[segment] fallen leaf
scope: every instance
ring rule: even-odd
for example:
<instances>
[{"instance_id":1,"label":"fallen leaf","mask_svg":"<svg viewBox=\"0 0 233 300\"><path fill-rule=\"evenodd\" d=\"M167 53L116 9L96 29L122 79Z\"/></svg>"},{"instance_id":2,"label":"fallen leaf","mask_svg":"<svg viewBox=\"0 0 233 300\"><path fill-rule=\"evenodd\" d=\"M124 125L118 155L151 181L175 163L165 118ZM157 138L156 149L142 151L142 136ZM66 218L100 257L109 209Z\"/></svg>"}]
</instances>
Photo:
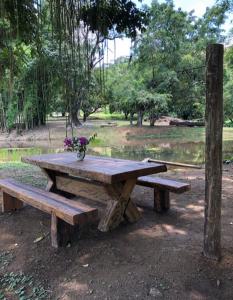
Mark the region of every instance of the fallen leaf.
<instances>
[{"instance_id":1,"label":"fallen leaf","mask_svg":"<svg viewBox=\"0 0 233 300\"><path fill-rule=\"evenodd\" d=\"M44 236L41 236L37 238L33 241L33 243L37 243L44 239Z\"/></svg>"},{"instance_id":2,"label":"fallen leaf","mask_svg":"<svg viewBox=\"0 0 233 300\"><path fill-rule=\"evenodd\" d=\"M33 243L37 243L41 241L47 236L48 236L49 233L42 235L34 240Z\"/></svg>"}]
</instances>

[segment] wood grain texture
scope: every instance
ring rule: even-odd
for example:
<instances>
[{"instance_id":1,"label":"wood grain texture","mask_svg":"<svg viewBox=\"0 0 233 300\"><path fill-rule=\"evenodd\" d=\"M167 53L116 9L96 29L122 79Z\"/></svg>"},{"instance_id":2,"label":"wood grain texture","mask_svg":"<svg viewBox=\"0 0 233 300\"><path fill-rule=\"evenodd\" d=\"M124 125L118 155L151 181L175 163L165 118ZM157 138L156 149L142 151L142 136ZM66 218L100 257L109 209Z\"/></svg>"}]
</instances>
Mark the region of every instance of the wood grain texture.
<instances>
[{"instance_id":1,"label":"wood grain texture","mask_svg":"<svg viewBox=\"0 0 233 300\"><path fill-rule=\"evenodd\" d=\"M74 197L74 194L66 192L67 191L58 189L56 180L56 176L66 176L68 175L62 172L46 169L41 169L41 170L47 178L47 182L46 191L49 191L60 195L70 199Z\"/></svg>"},{"instance_id":2,"label":"wood grain texture","mask_svg":"<svg viewBox=\"0 0 233 300\"><path fill-rule=\"evenodd\" d=\"M4 192L3 193L2 210L2 212L8 212L20 209L23 207L23 202L12 196Z\"/></svg>"},{"instance_id":3,"label":"wood grain texture","mask_svg":"<svg viewBox=\"0 0 233 300\"><path fill-rule=\"evenodd\" d=\"M169 191L157 189L158 188L154 188L154 211L158 212L156 213L161 213L167 211L170 207L170 198Z\"/></svg>"},{"instance_id":4,"label":"wood grain texture","mask_svg":"<svg viewBox=\"0 0 233 300\"><path fill-rule=\"evenodd\" d=\"M130 179L124 182L124 183L108 186L106 188L111 195L113 196L113 200L112 200L107 203L107 207L100 221L98 228L101 231L105 232L111 230L115 228L121 223L125 216L129 215L128 216L131 222L138 220L139 213L136 206L132 205L129 206L130 201L130 195L134 187L136 182L136 178L134 179ZM128 205L130 210L133 210L133 212L129 212L125 215Z\"/></svg>"},{"instance_id":5,"label":"wood grain texture","mask_svg":"<svg viewBox=\"0 0 233 300\"><path fill-rule=\"evenodd\" d=\"M51 191L51 192L56 190L56 183L55 178L56 172L51 172L50 170L46 169L41 169L42 173L47 177L47 182L46 191Z\"/></svg>"},{"instance_id":6,"label":"wood grain texture","mask_svg":"<svg viewBox=\"0 0 233 300\"><path fill-rule=\"evenodd\" d=\"M204 255L209 258L219 260L221 256L221 209L222 187L222 141L223 119L223 62L224 46L221 44L211 44L207 47L206 56L206 62L207 66L206 71L206 138L205 161L205 213L204 236Z\"/></svg>"},{"instance_id":7,"label":"wood grain texture","mask_svg":"<svg viewBox=\"0 0 233 300\"><path fill-rule=\"evenodd\" d=\"M167 190L176 193L182 193L186 191L190 190L191 186L190 184L169 179L162 178L150 176L142 176L144 177L139 177L137 181L137 185L139 185L153 188L155 187L161 190Z\"/></svg>"},{"instance_id":8,"label":"wood grain texture","mask_svg":"<svg viewBox=\"0 0 233 300\"><path fill-rule=\"evenodd\" d=\"M21 158L23 162L34 164L45 170L48 178L48 189L52 189L56 193L62 190L82 197L106 203L106 209L100 221L98 228L102 231L107 231L117 227L124 218L131 222L137 221L140 217L140 213L135 205L130 201L130 195L138 177L141 176L167 171L166 165L162 164L125 160L112 158L91 156L86 156L84 161L77 161L75 153L69 153L41 155Z\"/></svg>"},{"instance_id":9,"label":"wood grain texture","mask_svg":"<svg viewBox=\"0 0 233 300\"><path fill-rule=\"evenodd\" d=\"M175 166L187 168L201 169L203 168L202 165L196 165L190 164L180 163L169 161L158 160L156 159L147 158L142 161L147 162L152 162L164 164L169 166L172 165L170 166Z\"/></svg>"},{"instance_id":10,"label":"wood grain texture","mask_svg":"<svg viewBox=\"0 0 233 300\"><path fill-rule=\"evenodd\" d=\"M109 184L126 180L131 178L135 178L141 176L167 171L167 167L163 164L151 163L134 161L119 159L103 157L90 156L86 156L83 161L77 161L75 153L71 153L65 152L66 153L50 154L26 157L22 157L22 161L28 163L33 164L42 168L45 169L61 172L71 175L86 178L97 181Z\"/></svg>"},{"instance_id":11,"label":"wood grain texture","mask_svg":"<svg viewBox=\"0 0 233 300\"><path fill-rule=\"evenodd\" d=\"M129 197L136 182L136 179L129 179L127 184L121 183L116 183L112 185L108 185L106 184L102 185L97 182L93 182L89 180L84 180L84 179L65 176L57 176L56 179L57 188L69 192L71 192L76 195L89 199L103 203L106 203L107 206L104 215L101 220L98 228L102 231L106 231L111 230L120 224L121 221L126 217L128 221L132 222L136 222L141 216L141 215L136 206L131 202Z\"/></svg>"},{"instance_id":12,"label":"wood grain texture","mask_svg":"<svg viewBox=\"0 0 233 300\"><path fill-rule=\"evenodd\" d=\"M28 204L38 209L50 214L54 213L58 217L63 220L72 225L83 223L90 221L94 221L98 218L98 213L97 209L79 203L55 194L30 186L17 182L11 179L2 179L0 182L0 188L3 192Z\"/></svg>"},{"instance_id":13,"label":"wood grain texture","mask_svg":"<svg viewBox=\"0 0 233 300\"><path fill-rule=\"evenodd\" d=\"M101 203L106 202L112 200L112 195L108 193L108 192L105 187L105 185L102 185L97 182L93 182L89 180L85 180L80 178L76 178L67 176L56 176L56 184L58 189L61 190L71 193L75 195L79 196L96 201L101 202Z\"/></svg>"},{"instance_id":14,"label":"wood grain texture","mask_svg":"<svg viewBox=\"0 0 233 300\"><path fill-rule=\"evenodd\" d=\"M69 244L68 243L72 244L72 243L76 238L77 240L78 232L78 225L73 226L60 219L53 213L52 212L51 219L51 241L52 247L56 248L61 247L65 247Z\"/></svg>"},{"instance_id":15,"label":"wood grain texture","mask_svg":"<svg viewBox=\"0 0 233 300\"><path fill-rule=\"evenodd\" d=\"M129 201L125 211L125 218L126 218L128 222L133 223L137 222L141 217L141 214L136 205L131 201Z\"/></svg>"},{"instance_id":16,"label":"wood grain texture","mask_svg":"<svg viewBox=\"0 0 233 300\"><path fill-rule=\"evenodd\" d=\"M53 212L51 215L51 241L52 247L57 248L59 247L59 243L60 243L59 239L58 226L58 221L59 221L57 217Z\"/></svg>"},{"instance_id":17,"label":"wood grain texture","mask_svg":"<svg viewBox=\"0 0 233 300\"><path fill-rule=\"evenodd\" d=\"M124 203L114 200L110 200L112 201L109 201L102 217L98 226L98 229L103 232L111 231L112 230L118 226L124 219L123 215L125 208L126 207Z\"/></svg>"}]
</instances>

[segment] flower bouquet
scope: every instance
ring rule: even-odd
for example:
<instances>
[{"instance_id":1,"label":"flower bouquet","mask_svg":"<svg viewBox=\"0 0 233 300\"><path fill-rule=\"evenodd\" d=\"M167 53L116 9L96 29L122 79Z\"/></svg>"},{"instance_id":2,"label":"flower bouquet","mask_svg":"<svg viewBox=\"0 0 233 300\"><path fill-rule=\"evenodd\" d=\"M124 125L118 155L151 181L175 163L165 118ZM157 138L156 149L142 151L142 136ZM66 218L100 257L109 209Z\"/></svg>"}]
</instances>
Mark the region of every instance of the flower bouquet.
<instances>
[{"instance_id":1,"label":"flower bouquet","mask_svg":"<svg viewBox=\"0 0 233 300\"><path fill-rule=\"evenodd\" d=\"M77 160L80 161L84 159L87 146L90 142L94 140L97 135L96 132L95 134L88 139L89 138L83 137L71 137L73 138L66 137L64 141L64 147L65 151L77 152Z\"/></svg>"}]
</instances>

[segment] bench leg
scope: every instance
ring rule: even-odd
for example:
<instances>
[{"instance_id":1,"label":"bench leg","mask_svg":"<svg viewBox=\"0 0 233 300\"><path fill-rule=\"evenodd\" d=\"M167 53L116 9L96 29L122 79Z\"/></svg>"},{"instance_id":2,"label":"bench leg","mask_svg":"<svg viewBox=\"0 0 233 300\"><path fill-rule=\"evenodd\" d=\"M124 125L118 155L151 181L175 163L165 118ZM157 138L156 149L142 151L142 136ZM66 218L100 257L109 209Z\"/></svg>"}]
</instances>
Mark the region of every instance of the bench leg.
<instances>
[{"instance_id":1,"label":"bench leg","mask_svg":"<svg viewBox=\"0 0 233 300\"><path fill-rule=\"evenodd\" d=\"M56 248L60 247L64 246L63 247L67 246L68 243L72 243L73 240L74 242L75 236L77 239L77 225L75 226L71 225L64 221L60 219L54 214L52 214L51 217L51 242L53 247Z\"/></svg>"},{"instance_id":2,"label":"bench leg","mask_svg":"<svg viewBox=\"0 0 233 300\"><path fill-rule=\"evenodd\" d=\"M170 207L170 198L169 191L165 190L160 190L156 188L154 188L154 211L161 213L167 211Z\"/></svg>"},{"instance_id":3,"label":"bench leg","mask_svg":"<svg viewBox=\"0 0 233 300\"><path fill-rule=\"evenodd\" d=\"M2 210L2 212L7 212L17 210L23 207L23 203L22 201L17 199L18 198L13 197L8 194L4 192L3 193Z\"/></svg>"}]
</instances>

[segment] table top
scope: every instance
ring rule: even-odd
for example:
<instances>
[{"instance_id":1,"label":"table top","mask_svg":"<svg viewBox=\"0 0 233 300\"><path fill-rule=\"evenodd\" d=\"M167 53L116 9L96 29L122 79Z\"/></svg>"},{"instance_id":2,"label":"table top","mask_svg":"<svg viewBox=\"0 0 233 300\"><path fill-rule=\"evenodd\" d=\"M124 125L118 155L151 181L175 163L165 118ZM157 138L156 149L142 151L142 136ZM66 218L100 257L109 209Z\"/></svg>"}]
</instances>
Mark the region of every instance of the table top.
<instances>
[{"instance_id":1,"label":"table top","mask_svg":"<svg viewBox=\"0 0 233 300\"><path fill-rule=\"evenodd\" d=\"M123 181L131 178L135 178L156 173L168 171L165 164L143 162L112 158L108 157L92 156L87 155L83 161L77 161L76 153L72 152L65 152L63 153L49 154L45 154L33 156L22 157L23 162L32 164L40 167L40 168L52 170L64 173L71 175L85 178L109 184L116 182Z\"/></svg>"}]
</instances>

